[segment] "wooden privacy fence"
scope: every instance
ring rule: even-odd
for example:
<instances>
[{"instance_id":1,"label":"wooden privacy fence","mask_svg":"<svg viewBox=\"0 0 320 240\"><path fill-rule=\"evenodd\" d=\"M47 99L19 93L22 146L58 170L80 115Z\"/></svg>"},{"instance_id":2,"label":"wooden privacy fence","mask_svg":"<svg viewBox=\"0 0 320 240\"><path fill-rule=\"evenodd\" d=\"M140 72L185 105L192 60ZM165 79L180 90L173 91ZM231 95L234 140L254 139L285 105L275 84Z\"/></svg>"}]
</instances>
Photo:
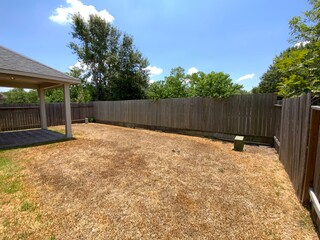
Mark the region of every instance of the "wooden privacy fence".
<instances>
[{"instance_id":1,"label":"wooden privacy fence","mask_svg":"<svg viewBox=\"0 0 320 240\"><path fill-rule=\"evenodd\" d=\"M276 123L280 126L279 130L275 128L275 145L278 152L280 160L283 164L291 180L297 196L302 204L306 204L310 199L312 203L311 208L311 215L317 227L320 228L320 209L319 205L320 193L320 106L312 106L312 99L310 94L307 94L300 97L282 100L282 104L275 104L276 111L275 114L281 117L280 121L276 115Z\"/></svg>"},{"instance_id":2,"label":"wooden privacy fence","mask_svg":"<svg viewBox=\"0 0 320 240\"><path fill-rule=\"evenodd\" d=\"M40 109L38 104L18 104L12 105L0 104L0 131L8 131L21 129L36 128L40 127ZM51 103L46 105L47 120L48 126L63 125L65 120L64 105L63 103ZM71 103L71 114L73 122L78 122L83 121L85 117L93 117L93 103L83 104L75 103Z\"/></svg>"},{"instance_id":3,"label":"wooden privacy fence","mask_svg":"<svg viewBox=\"0 0 320 240\"><path fill-rule=\"evenodd\" d=\"M98 122L124 125L129 124L148 128L177 130L196 131L211 133L221 133L231 135L242 135L247 136L247 139L254 136L256 141L270 144L273 142L274 130L274 105L276 102L276 95L272 94L256 94L252 95L245 95L233 96L226 99L198 98L189 98L163 99L155 102L148 100L114 101L93 102L94 108L94 116Z\"/></svg>"},{"instance_id":4,"label":"wooden privacy fence","mask_svg":"<svg viewBox=\"0 0 320 240\"><path fill-rule=\"evenodd\" d=\"M309 148L307 162L307 166L305 180L304 185L306 188L312 186L315 196L316 200L319 201L320 197L320 106L312 106L311 111L312 111L311 116L310 132L309 141ZM317 212L313 204L312 206L311 215L316 224L319 229L320 226L319 215L319 208Z\"/></svg>"},{"instance_id":5,"label":"wooden privacy fence","mask_svg":"<svg viewBox=\"0 0 320 240\"><path fill-rule=\"evenodd\" d=\"M304 187L303 188L305 174L307 154L307 149L309 133L309 124L311 101L311 96L309 94L296 98L286 99L282 100L281 117L279 157L285 168L292 182L298 197L302 201L303 197Z\"/></svg>"}]
</instances>

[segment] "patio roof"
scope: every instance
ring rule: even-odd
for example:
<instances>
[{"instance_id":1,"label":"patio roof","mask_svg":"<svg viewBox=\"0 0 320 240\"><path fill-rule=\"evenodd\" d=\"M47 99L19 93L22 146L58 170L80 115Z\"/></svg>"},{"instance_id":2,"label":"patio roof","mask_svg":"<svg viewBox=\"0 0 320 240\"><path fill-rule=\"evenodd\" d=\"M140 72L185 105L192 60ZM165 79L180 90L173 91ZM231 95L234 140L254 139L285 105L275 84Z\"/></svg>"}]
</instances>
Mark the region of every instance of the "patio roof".
<instances>
[{"instance_id":1,"label":"patio roof","mask_svg":"<svg viewBox=\"0 0 320 240\"><path fill-rule=\"evenodd\" d=\"M0 86L7 87L27 88L38 89L43 89L61 86L64 84L78 84L81 82L77 79L69 76L63 73L43 64L22 55L6 48L0 45Z\"/></svg>"},{"instance_id":2,"label":"patio roof","mask_svg":"<svg viewBox=\"0 0 320 240\"><path fill-rule=\"evenodd\" d=\"M28 88L37 89L38 91L40 101L40 116L41 128L46 131L47 125L45 103L45 90L50 88L63 87L65 107L65 134L67 138L72 138L71 119L70 92L70 85L75 84L79 84L80 80L69 76L50 67L17 53L2 46L0 46L0 86L18 88Z\"/></svg>"}]
</instances>

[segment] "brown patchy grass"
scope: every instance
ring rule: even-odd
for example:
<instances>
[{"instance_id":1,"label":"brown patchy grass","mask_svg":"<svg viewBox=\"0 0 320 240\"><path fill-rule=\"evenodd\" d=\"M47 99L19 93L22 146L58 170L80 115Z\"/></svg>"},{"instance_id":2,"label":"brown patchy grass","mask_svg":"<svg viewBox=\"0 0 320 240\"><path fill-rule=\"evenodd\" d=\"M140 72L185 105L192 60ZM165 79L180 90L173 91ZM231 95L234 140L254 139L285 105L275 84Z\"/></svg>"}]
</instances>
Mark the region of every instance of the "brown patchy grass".
<instances>
[{"instance_id":1,"label":"brown patchy grass","mask_svg":"<svg viewBox=\"0 0 320 240\"><path fill-rule=\"evenodd\" d=\"M299 204L287 175L279 161L274 149L255 146L246 146L246 151L241 153L232 151L232 144L195 137L185 136L138 129L133 129L97 124L78 124L73 126L76 140L35 147L13 150L0 153L4 157L12 159L15 164L21 167L23 188L22 192L28 193L28 200L36 210L30 211L21 211L21 202L14 202L0 205L6 214L0 214L0 236L18 237L12 226L4 226L3 222L14 217L21 222L33 227L26 239L54 239L120 239L318 239L311 222L308 212ZM26 219L22 216L26 213L36 215L36 211L41 212L44 216L39 228L33 226L36 221L31 217ZM64 127L55 127L56 131ZM5 194L0 192L1 198Z\"/></svg>"},{"instance_id":2,"label":"brown patchy grass","mask_svg":"<svg viewBox=\"0 0 320 240\"><path fill-rule=\"evenodd\" d=\"M43 239L43 235L51 236L51 229L50 222L43 212L38 208L37 204L34 200L34 191L30 191L28 185L21 180L25 177L22 174L22 167L11 160L3 156L3 152L0 152L0 220L0 239ZM10 152L6 152L6 155Z\"/></svg>"}]
</instances>

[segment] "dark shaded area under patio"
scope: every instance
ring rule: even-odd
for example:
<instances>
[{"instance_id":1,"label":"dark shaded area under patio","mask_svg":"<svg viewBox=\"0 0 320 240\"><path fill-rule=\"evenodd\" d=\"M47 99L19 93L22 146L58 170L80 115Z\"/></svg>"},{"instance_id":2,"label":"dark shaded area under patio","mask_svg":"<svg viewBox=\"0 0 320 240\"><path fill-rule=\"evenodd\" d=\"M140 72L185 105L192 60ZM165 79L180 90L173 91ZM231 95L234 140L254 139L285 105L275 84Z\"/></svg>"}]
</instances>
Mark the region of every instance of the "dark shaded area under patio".
<instances>
[{"instance_id":1,"label":"dark shaded area under patio","mask_svg":"<svg viewBox=\"0 0 320 240\"><path fill-rule=\"evenodd\" d=\"M0 149L5 149L21 147L36 145L38 145L48 143L65 140L66 139L65 135L60 133L48 130L37 129L33 129L31 130L13 131L0 133Z\"/></svg>"}]
</instances>

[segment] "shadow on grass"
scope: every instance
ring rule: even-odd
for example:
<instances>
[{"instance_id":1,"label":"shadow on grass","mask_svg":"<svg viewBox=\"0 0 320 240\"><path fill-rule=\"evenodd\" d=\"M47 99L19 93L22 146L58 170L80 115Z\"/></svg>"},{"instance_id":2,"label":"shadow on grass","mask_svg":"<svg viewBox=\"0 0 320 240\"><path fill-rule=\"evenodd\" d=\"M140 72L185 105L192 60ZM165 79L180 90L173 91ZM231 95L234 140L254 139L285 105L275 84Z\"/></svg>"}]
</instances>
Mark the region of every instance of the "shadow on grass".
<instances>
[{"instance_id":1,"label":"shadow on grass","mask_svg":"<svg viewBox=\"0 0 320 240\"><path fill-rule=\"evenodd\" d=\"M320 239L320 230L318 226L320 226L320 220L319 220L317 215L315 211L312 207L311 202L307 202L309 203L303 205L303 206L309 213L308 219L310 219L311 218L314 229L315 230L317 234L319 239ZM301 220L301 224L305 225L305 221L303 220Z\"/></svg>"},{"instance_id":2,"label":"shadow on grass","mask_svg":"<svg viewBox=\"0 0 320 240\"><path fill-rule=\"evenodd\" d=\"M6 147L0 148L0 154L3 151L12 150L21 149L25 148L38 146L49 145L62 142L77 140L77 138L73 138L75 137L71 138L65 138L57 140L41 142L37 143L27 144L22 144L18 146L10 147Z\"/></svg>"}]
</instances>

